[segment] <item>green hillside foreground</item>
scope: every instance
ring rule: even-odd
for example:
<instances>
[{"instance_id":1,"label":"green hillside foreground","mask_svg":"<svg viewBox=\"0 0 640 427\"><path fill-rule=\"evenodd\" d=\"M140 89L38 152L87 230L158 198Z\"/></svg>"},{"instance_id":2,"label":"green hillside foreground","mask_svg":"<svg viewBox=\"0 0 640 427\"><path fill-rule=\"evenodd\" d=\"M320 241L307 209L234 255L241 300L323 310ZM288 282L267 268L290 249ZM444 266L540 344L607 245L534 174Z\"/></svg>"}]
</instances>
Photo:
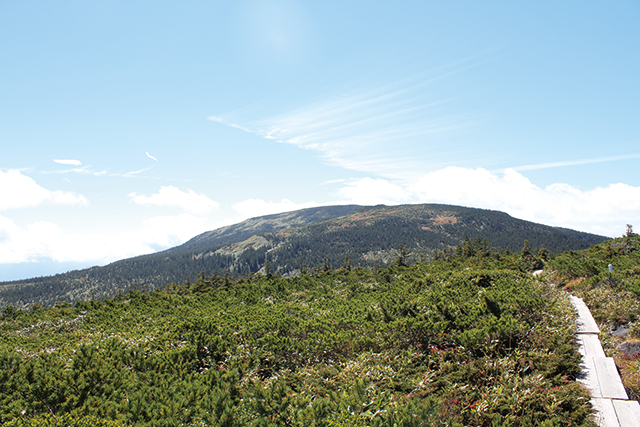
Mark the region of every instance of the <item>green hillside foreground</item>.
<instances>
[{"instance_id":1,"label":"green hillside foreground","mask_svg":"<svg viewBox=\"0 0 640 427\"><path fill-rule=\"evenodd\" d=\"M628 395L631 399L640 400L640 355L622 351L619 347L623 343L631 344L640 343L640 237L629 228L626 236L602 243L581 251L567 251L549 262L547 269L553 272L550 279L578 297L583 298L602 331L600 337L607 355L615 359ZM613 271L609 272L609 263Z\"/></svg>"},{"instance_id":2,"label":"green hillside foreground","mask_svg":"<svg viewBox=\"0 0 640 427\"><path fill-rule=\"evenodd\" d=\"M479 242L468 242L439 261L405 266L402 255L394 265L376 271L351 267L347 261L341 269L315 268L291 279L272 274L252 275L236 280L222 276L201 277L194 282L150 292L131 291L111 299L65 304L24 312L8 307L2 311L0 347L0 420L13 426L114 426L118 425L201 426L385 426L468 425L491 426L591 426L589 395L575 380L580 359L573 341L575 315L565 293L525 272L543 261L525 249L522 253L489 253Z\"/></svg>"}]
</instances>

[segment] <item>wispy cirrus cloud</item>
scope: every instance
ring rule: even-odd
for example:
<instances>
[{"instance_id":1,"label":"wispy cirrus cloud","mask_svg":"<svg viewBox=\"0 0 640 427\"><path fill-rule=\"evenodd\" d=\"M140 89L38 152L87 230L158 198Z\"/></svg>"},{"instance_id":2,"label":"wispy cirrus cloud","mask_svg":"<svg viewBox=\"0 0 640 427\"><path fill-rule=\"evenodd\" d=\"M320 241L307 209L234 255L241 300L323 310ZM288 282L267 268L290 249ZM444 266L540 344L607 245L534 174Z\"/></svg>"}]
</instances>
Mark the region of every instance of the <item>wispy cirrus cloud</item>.
<instances>
[{"instance_id":1,"label":"wispy cirrus cloud","mask_svg":"<svg viewBox=\"0 0 640 427\"><path fill-rule=\"evenodd\" d=\"M139 170L116 173L108 173L104 172L109 176L114 176L118 177L131 178L138 177L145 172L149 171L152 167L148 167Z\"/></svg>"},{"instance_id":2,"label":"wispy cirrus cloud","mask_svg":"<svg viewBox=\"0 0 640 427\"><path fill-rule=\"evenodd\" d=\"M584 159L563 161L540 163L510 168L513 170L518 171L524 171L545 169L561 167L575 166L589 164L610 162L635 159L640 158L640 153L634 153L636 154L631 154L612 156L607 156L589 159Z\"/></svg>"},{"instance_id":3,"label":"wispy cirrus cloud","mask_svg":"<svg viewBox=\"0 0 640 427\"><path fill-rule=\"evenodd\" d=\"M89 165L82 166L78 165L78 167L62 169L50 171L42 171L39 173L48 174L65 174L69 173L88 174L95 174L97 173L92 171ZM65 165L72 165L70 164L62 163Z\"/></svg>"},{"instance_id":4,"label":"wispy cirrus cloud","mask_svg":"<svg viewBox=\"0 0 640 427\"><path fill-rule=\"evenodd\" d=\"M148 167L131 171L111 171L104 169L97 170L90 165L84 165L84 166L72 168L49 171L38 171L42 174L69 174L74 173L84 175L92 175L98 177L110 177L133 178L140 178L143 173L152 169L152 167Z\"/></svg>"},{"instance_id":5,"label":"wispy cirrus cloud","mask_svg":"<svg viewBox=\"0 0 640 427\"><path fill-rule=\"evenodd\" d=\"M212 121L236 128L276 142L291 144L304 149L317 151L326 162L351 170L396 177L410 171L423 170L431 158L426 154L431 148L440 149L443 139L465 130L479 121L477 114L461 113L457 114L449 113L447 105L451 100L436 94L435 83L450 73L462 68L459 63L456 69L440 72L432 77L409 78L389 84L325 96L312 100L302 107L264 118L263 112L249 109L208 117Z\"/></svg>"},{"instance_id":6,"label":"wispy cirrus cloud","mask_svg":"<svg viewBox=\"0 0 640 427\"><path fill-rule=\"evenodd\" d=\"M70 159L54 159L53 161L56 163L64 165L69 165L78 166L82 164L82 162L78 160Z\"/></svg>"}]
</instances>

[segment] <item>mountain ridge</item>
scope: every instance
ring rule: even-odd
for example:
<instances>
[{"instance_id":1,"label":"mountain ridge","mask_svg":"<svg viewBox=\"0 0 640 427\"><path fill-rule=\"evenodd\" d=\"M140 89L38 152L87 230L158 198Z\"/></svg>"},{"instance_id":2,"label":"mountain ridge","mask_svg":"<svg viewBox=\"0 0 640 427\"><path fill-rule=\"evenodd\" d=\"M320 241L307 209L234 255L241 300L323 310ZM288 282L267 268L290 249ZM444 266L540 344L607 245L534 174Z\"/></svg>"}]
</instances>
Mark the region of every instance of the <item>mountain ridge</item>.
<instances>
[{"instance_id":1,"label":"mountain ridge","mask_svg":"<svg viewBox=\"0 0 640 427\"><path fill-rule=\"evenodd\" d=\"M250 218L242 222L205 232L192 238L183 244L160 252L163 253L175 253L206 248L242 240L250 237L254 234L268 232L321 221L335 217L345 215L363 206L357 205L334 205L309 208L293 211Z\"/></svg>"},{"instance_id":2,"label":"mountain ridge","mask_svg":"<svg viewBox=\"0 0 640 427\"><path fill-rule=\"evenodd\" d=\"M591 234L539 224L514 218L504 212L440 204L413 204L415 205L373 206L345 205L319 207L257 217L232 225L203 233L178 246L156 253L120 260L105 266L73 271L58 275L0 283L0 306L27 307L36 303L48 307L59 301L73 302L96 297L110 297L133 288L159 289L171 283L180 283L203 274L210 275L215 273L239 276L263 272L268 260L272 271L284 275L294 275L312 267L336 268L346 260L355 266L374 268L387 266L398 257L400 244L409 252L408 262L432 258L436 252L450 250L467 239L483 239L500 250L519 251L526 239L532 248L544 248L555 254L572 249L584 249L609 238Z\"/></svg>"}]
</instances>

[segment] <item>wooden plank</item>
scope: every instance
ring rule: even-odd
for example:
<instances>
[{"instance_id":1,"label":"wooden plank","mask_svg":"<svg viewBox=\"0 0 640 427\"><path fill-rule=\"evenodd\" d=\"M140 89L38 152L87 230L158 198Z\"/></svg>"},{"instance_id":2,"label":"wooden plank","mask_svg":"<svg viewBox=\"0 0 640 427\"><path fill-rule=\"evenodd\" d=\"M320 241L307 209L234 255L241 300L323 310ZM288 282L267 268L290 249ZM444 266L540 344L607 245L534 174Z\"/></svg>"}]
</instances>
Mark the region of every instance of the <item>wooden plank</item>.
<instances>
[{"instance_id":1,"label":"wooden plank","mask_svg":"<svg viewBox=\"0 0 640 427\"><path fill-rule=\"evenodd\" d=\"M578 345L578 351L581 355L583 359L588 355L586 355L586 351L585 344L583 338L586 334L576 334L576 342Z\"/></svg>"},{"instance_id":2,"label":"wooden plank","mask_svg":"<svg viewBox=\"0 0 640 427\"><path fill-rule=\"evenodd\" d=\"M583 358L583 361L580 365L582 372L577 376L578 381L584 385L590 392L591 396L595 398L602 398L602 395L600 387L593 357L589 357L587 358Z\"/></svg>"},{"instance_id":3,"label":"wooden plank","mask_svg":"<svg viewBox=\"0 0 640 427\"><path fill-rule=\"evenodd\" d=\"M615 409L619 425L622 427L640 427L640 405L638 401L618 400L614 400L613 405Z\"/></svg>"},{"instance_id":4,"label":"wooden plank","mask_svg":"<svg viewBox=\"0 0 640 427\"><path fill-rule=\"evenodd\" d=\"M578 311L577 328L578 333L590 333L599 334L600 331L590 311L582 299L574 296L570 295L570 300L575 309Z\"/></svg>"},{"instance_id":5,"label":"wooden plank","mask_svg":"<svg viewBox=\"0 0 640 427\"><path fill-rule=\"evenodd\" d=\"M598 427L622 427L619 422L617 416L615 408L611 399L591 398L591 403L594 409L594 421Z\"/></svg>"},{"instance_id":6,"label":"wooden plank","mask_svg":"<svg viewBox=\"0 0 640 427\"><path fill-rule=\"evenodd\" d=\"M577 334L577 341L580 347L579 350L583 357L606 357L605 353L599 339L597 335L593 334Z\"/></svg>"},{"instance_id":7,"label":"wooden plank","mask_svg":"<svg viewBox=\"0 0 640 427\"><path fill-rule=\"evenodd\" d=\"M595 367L598 385L600 386L601 397L615 399L628 399L627 394L619 375L613 358L605 358L597 357L593 359Z\"/></svg>"},{"instance_id":8,"label":"wooden plank","mask_svg":"<svg viewBox=\"0 0 640 427\"><path fill-rule=\"evenodd\" d=\"M576 338L583 361L580 365L582 372L578 375L578 380L589 389L592 396L591 402L594 409L594 421L600 427L640 427L640 403L636 401L629 401L613 358L606 357L598 336L600 331L588 308L582 299L570 296L571 302L578 312L577 327L577 334Z\"/></svg>"}]
</instances>

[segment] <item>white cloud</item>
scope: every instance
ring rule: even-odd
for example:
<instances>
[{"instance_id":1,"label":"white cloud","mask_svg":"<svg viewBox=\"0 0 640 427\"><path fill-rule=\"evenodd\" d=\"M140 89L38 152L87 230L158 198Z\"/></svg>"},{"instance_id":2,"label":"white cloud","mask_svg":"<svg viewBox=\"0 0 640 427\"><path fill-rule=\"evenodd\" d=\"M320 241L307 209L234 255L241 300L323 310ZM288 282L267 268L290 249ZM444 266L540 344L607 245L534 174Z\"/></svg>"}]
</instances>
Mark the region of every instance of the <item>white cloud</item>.
<instances>
[{"instance_id":1,"label":"white cloud","mask_svg":"<svg viewBox=\"0 0 640 427\"><path fill-rule=\"evenodd\" d=\"M482 208L494 208L498 206L504 209L522 208L525 212L535 202L529 197L538 189L523 176L511 170L507 170L502 177L484 169L473 169L457 167L448 167L443 169L424 175L409 186L412 192L416 194L419 200L449 203L455 203Z\"/></svg>"},{"instance_id":2,"label":"white cloud","mask_svg":"<svg viewBox=\"0 0 640 427\"><path fill-rule=\"evenodd\" d=\"M320 204L312 202L297 204L287 199L284 199L280 202L269 202L259 199L247 199L247 200L234 204L233 209L240 214L243 219L272 214L287 212L312 207L319 206Z\"/></svg>"},{"instance_id":3,"label":"white cloud","mask_svg":"<svg viewBox=\"0 0 640 427\"><path fill-rule=\"evenodd\" d=\"M640 224L640 188L620 183L585 191L566 184L558 183L542 188L538 187L517 171L510 169L497 173L480 168L476 169L456 167L448 167L434 172L425 174L414 180L398 181L368 178L352 180L337 192L345 203L353 203L367 205L383 204L390 205L401 203L439 203L502 211L513 217L547 225L564 227L609 236L623 235L626 224Z\"/></svg>"},{"instance_id":4,"label":"white cloud","mask_svg":"<svg viewBox=\"0 0 640 427\"><path fill-rule=\"evenodd\" d=\"M71 159L54 159L53 161L56 163L66 165L71 165L78 166L82 164L80 161Z\"/></svg>"},{"instance_id":5,"label":"white cloud","mask_svg":"<svg viewBox=\"0 0 640 427\"><path fill-rule=\"evenodd\" d=\"M191 191L182 191L174 187L162 187L158 193L150 196L141 196L134 193L129 196L137 203L161 206L177 206L187 211L178 215L159 216L148 218L137 224L123 224L120 231L98 231L90 233L76 233L63 228L52 222L41 221L22 226L7 217L0 216L0 263L17 263L32 262L48 259L58 262L74 261L101 265L117 260L157 251L178 245L200 233L228 224L220 224L210 220L208 214L218 207L218 203L204 196Z\"/></svg>"},{"instance_id":6,"label":"white cloud","mask_svg":"<svg viewBox=\"0 0 640 427\"><path fill-rule=\"evenodd\" d=\"M52 191L44 188L37 184L36 181L16 170L9 170L6 172L0 170L0 210L12 209L37 206L43 203L50 203L68 205L88 205L88 201L84 196L71 192L58 190Z\"/></svg>"},{"instance_id":7,"label":"white cloud","mask_svg":"<svg viewBox=\"0 0 640 427\"><path fill-rule=\"evenodd\" d=\"M58 262L88 262L101 265L118 260L176 246L203 232L227 224L218 224L201 217L186 213L175 216L159 216L146 219L135 230L105 233L76 234L63 231L58 225L50 222L35 222L24 227L19 226L9 218L0 215L0 263L6 264L30 262L48 259Z\"/></svg>"},{"instance_id":8,"label":"white cloud","mask_svg":"<svg viewBox=\"0 0 640 427\"><path fill-rule=\"evenodd\" d=\"M130 236L113 234L93 234L83 235L65 234L60 227L53 223L42 221L35 222L23 227L18 226L10 219L0 215L0 262L6 264L38 261L42 259L50 259L57 262L74 261L80 262L89 261L99 262L104 260L111 261L116 259L120 255L134 255L136 251L144 250L140 245L134 246L126 239Z\"/></svg>"},{"instance_id":9,"label":"white cloud","mask_svg":"<svg viewBox=\"0 0 640 427\"><path fill-rule=\"evenodd\" d=\"M511 169L498 173L479 168L447 167L412 180L398 181L368 177L349 181L338 190L339 201L324 203L295 203L286 199L279 202L270 202L259 199L249 199L232 206L244 218L279 213L321 205L351 203L363 205L413 203L439 203L502 211L514 217L542 224L569 228L613 237L624 234L626 224L640 224L640 188L620 183L588 190L582 190L567 184L558 183L542 188L535 185L523 175Z\"/></svg>"},{"instance_id":10,"label":"white cloud","mask_svg":"<svg viewBox=\"0 0 640 427\"><path fill-rule=\"evenodd\" d=\"M216 228L222 226L212 222L205 217L193 215L188 213L184 213L176 216L158 216L147 219L143 221L144 226L141 231L141 240L145 245L156 248L168 248L179 245L199 234Z\"/></svg>"},{"instance_id":11,"label":"white cloud","mask_svg":"<svg viewBox=\"0 0 640 427\"><path fill-rule=\"evenodd\" d=\"M206 215L219 207L219 203L204 195L198 194L191 190L183 191L176 187L172 186L162 186L158 193L150 196L139 195L135 192L128 195L135 203L143 205L150 205L174 207L178 207L188 212L198 215Z\"/></svg>"},{"instance_id":12,"label":"white cloud","mask_svg":"<svg viewBox=\"0 0 640 427\"><path fill-rule=\"evenodd\" d=\"M147 152L145 152L146 156L153 160L157 162L158 160L158 159Z\"/></svg>"},{"instance_id":13,"label":"white cloud","mask_svg":"<svg viewBox=\"0 0 640 427\"><path fill-rule=\"evenodd\" d=\"M60 240L61 234L59 228L52 223L44 222L35 222L23 228L16 225L13 220L0 215L0 259L2 263L16 263L23 262L38 258L52 253L52 243Z\"/></svg>"},{"instance_id":14,"label":"white cloud","mask_svg":"<svg viewBox=\"0 0 640 427\"><path fill-rule=\"evenodd\" d=\"M564 184L558 183L542 188L533 184L524 176L512 169L498 174L482 169L450 167L423 175L418 179L404 182L370 178L346 181L338 192L341 201L325 203L296 203L286 198L276 203L258 199L248 199L232 206L242 219L329 204L352 203L371 205L382 203L390 205L401 203L444 203L504 211L515 217L544 224L566 227L611 236L622 235L627 223L640 226L640 188L624 184L615 184L586 191ZM118 232L99 232L84 234L70 232L51 222L40 221L21 226L8 217L0 216L0 263L16 263L33 261L45 258L60 262L70 261L102 264L178 245L200 233L228 224L213 221L206 215L219 205L207 197L188 190L180 190L174 187L162 187L157 194L143 196L133 193L129 196L137 203L181 207L186 211L178 215L151 217ZM56 194L40 187L31 179L15 171L0 172L0 187L2 208L32 206L34 201L78 202L77 196L70 193ZM27 202L19 200L7 193L7 183L31 195Z\"/></svg>"},{"instance_id":15,"label":"white cloud","mask_svg":"<svg viewBox=\"0 0 640 427\"><path fill-rule=\"evenodd\" d=\"M500 175L480 168L476 169L449 167L438 171L424 175L408 187L418 201L453 204L504 211L517 218L550 225L564 227L612 236L621 235L626 223L640 223L640 187L635 187L624 184L615 184L586 191L581 190L566 184L556 183L543 188L536 186L521 174L513 170L507 170Z\"/></svg>"},{"instance_id":16,"label":"white cloud","mask_svg":"<svg viewBox=\"0 0 640 427\"><path fill-rule=\"evenodd\" d=\"M353 181L339 190L339 195L351 203L365 205L387 204L391 205L409 201L412 195L406 189L399 185L390 182L384 179L373 179L369 177Z\"/></svg>"}]
</instances>

